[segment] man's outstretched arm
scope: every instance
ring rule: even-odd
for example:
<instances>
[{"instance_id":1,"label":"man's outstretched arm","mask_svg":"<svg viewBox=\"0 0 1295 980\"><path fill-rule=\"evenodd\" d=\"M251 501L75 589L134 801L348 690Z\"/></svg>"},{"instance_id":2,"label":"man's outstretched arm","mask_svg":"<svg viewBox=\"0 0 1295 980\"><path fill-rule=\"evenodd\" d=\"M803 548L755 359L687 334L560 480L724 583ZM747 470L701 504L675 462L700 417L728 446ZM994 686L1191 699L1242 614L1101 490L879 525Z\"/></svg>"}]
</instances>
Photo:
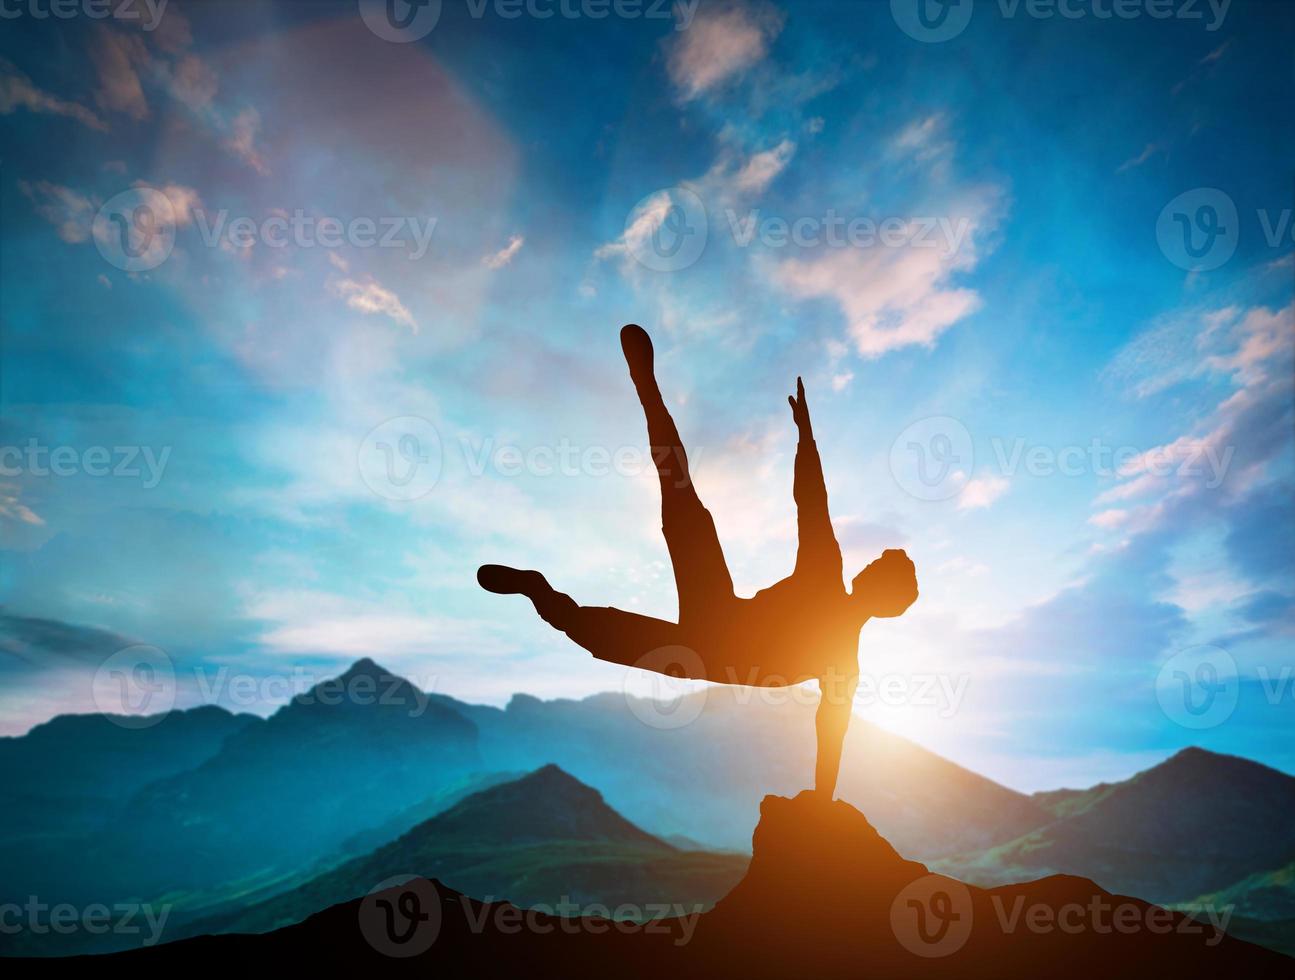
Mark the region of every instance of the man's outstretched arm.
<instances>
[{"instance_id":1,"label":"man's outstretched arm","mask_svg":"<svg viewBox=\"0 0 1295 980\"><path fill-rule=\"evenodd\" d=\"M799 430L799 441L795 460L793 493L798 509L798 545L797 570L812 567L833 571L840 578L843 558L831 524L826 487L820 458L814 438L802 380L797 378L797 395L789 397L793 418Z\"/></svg>"},{"instance_id":2,"label":"man's outstretched arm","mask_svg":"<svg viewBox=\"0 0 1295 980\"><path fill-rule=\"evenodd\" d=\"M816 715L817 754L815 774L815 791L828 800L834 798L840 767L844 738L847 732L859 678L857 670L847 675L832 671L820 678L820 703Z\"/></svg>"}]
</instances>

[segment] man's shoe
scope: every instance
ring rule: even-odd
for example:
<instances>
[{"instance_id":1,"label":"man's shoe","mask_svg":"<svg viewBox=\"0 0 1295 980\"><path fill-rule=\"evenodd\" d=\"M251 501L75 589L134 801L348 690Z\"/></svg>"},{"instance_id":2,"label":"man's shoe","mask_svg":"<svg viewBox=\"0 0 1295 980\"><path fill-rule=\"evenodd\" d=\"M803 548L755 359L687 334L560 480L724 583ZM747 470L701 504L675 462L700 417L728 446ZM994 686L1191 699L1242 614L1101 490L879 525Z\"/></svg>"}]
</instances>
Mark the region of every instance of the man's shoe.
<instances>
[{"instance_id":1,"label":"man's shoe","mask_svg":"<svg viewBox=\"0 0 1295 980\"><path fill-rule=\"evenodd\" d=\"M628 324L621 329L620 336L621 344L631 377L637 387L645 383L655 387L653 372L654 355L652 342L646 331L638 325Z\"/></svg>"},{"instance_id":2,"label":"man's shoe","mask_svg":"<svg viewBox=\"0 0 1295 980\"><path fill-rule=\"evenodd\" d=\"M502 565L486 564L478 569L477 580L485 590L498 594L523 594L531 598L552 591L547 581L540 572L532 570L521 570Z\"/></svg>"}]
</instances>

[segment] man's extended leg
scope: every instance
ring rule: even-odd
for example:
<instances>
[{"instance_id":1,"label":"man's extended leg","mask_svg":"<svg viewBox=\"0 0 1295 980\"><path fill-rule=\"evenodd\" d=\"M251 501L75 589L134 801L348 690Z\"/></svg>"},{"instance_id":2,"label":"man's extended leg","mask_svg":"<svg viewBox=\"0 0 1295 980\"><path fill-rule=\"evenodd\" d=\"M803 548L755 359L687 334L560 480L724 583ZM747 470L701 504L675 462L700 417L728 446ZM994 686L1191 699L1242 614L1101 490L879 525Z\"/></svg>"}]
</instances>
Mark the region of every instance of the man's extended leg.
<instances>
[{"instance_id":1,"label":"man's extended leg","mask_svg":"<svg viewBox=\"0 0 1295 980\"><path fill-rule=\"evenodd\" d=\"M478 582L489 591L502 594L521 594L529 597L542 619L601 660L700 680L706 679L703 666L698 656L647 656L654 653L688 647L681 627L677 624L611 607L588 607L578 605L571 597L552 588L540 572L497 565L483 565L478 571Z\"/></svg>"},{"instance_id":2,"label":"man's extended leg","mask_svg":"<svg viewBox=\"0 0 1295 980\"><path fill-rule=\"evenodd\" d=\"M712 517L701 502L694 486L682 440L665 404L654 375L652 343L647 333L639 326L630 323L621 330L621 343L635 388L645 413L651 450L658 474L662 500L662 527L673 566L679 599L680 623L701 623L715 613L714 606L733 597L733 585Z\"/></svg>"},{"instance_id":3,"label":"man's extended leg","mask_svg":"<svg viewBox=\"0 0 1295 980\"><path fill-rule=\"evenodd\" d=\"M838 778L844 739L847 732L858 682L857 670L848 674L832 670L820 678L820 704L816 714L817 755L815 775L815 791L830 801L834 796Z\"/></svg>"}]
</instances>

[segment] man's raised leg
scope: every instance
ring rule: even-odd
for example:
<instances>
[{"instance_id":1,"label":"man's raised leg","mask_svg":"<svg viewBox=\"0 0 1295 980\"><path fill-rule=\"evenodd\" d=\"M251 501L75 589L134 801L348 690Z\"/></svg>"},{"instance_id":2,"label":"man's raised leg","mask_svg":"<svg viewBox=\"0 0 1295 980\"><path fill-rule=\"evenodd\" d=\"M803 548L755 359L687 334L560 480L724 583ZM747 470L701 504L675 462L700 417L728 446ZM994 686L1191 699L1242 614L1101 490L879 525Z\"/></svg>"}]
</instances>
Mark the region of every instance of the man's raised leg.
<instances>
[{"instance_id":1,"label":"man's raised leg","mask_svg":"<svg viewBox=\"0 0 1295 980\"><path fill-rule=\"evenodd\" d=\"M713 612L714 605L733 597L733 584L711 515L701 502L694 486L682 440L665 404L654 375L654 354L650 337L641 327L630 323L621 330L621 342L632 380L645 413L652 456L657 469L662 501L662 527L672 562L678 592L681 623L700 622Z\"/></svg>"}]
</instances>

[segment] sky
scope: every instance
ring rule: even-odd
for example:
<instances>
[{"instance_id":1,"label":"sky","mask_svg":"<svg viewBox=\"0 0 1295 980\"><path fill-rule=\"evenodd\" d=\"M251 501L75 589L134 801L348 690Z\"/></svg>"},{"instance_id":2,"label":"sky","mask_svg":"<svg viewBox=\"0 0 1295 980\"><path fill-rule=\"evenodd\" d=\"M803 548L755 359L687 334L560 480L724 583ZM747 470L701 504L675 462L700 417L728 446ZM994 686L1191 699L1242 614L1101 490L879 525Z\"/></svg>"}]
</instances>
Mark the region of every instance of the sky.
<instances>
[{"instance_id":1,"label":"sky","mask_svg":"<svg viewBox=\"0 0 1295 980\"><path fill-rule=\"evenodd\" d=\"M916 563L922 597L904 616L864 626L858 713L1011 787L1030 790L1124 778L1189 744L1244 755L1295 773L1293 302L1291 59L1295 9L1286 3L1104 0L820 3L504 0L384 7L379 3L4 1L0 61L0 733L19 734L59 712L101 710L123 675L180 707L209 702L262 713L365 655L428 689L496 705L518 692L571 698L644 683L586 655L517 600L482 593L473 575L483 561L537 568L577 600L673 618L676 605L643 423L618 347L618 327L637 321L654 336L657 370L743 596L790 573L795 551L790 394L803 375L848 578L887 547L904 547Z\"/></svg>"}]
</instances>

